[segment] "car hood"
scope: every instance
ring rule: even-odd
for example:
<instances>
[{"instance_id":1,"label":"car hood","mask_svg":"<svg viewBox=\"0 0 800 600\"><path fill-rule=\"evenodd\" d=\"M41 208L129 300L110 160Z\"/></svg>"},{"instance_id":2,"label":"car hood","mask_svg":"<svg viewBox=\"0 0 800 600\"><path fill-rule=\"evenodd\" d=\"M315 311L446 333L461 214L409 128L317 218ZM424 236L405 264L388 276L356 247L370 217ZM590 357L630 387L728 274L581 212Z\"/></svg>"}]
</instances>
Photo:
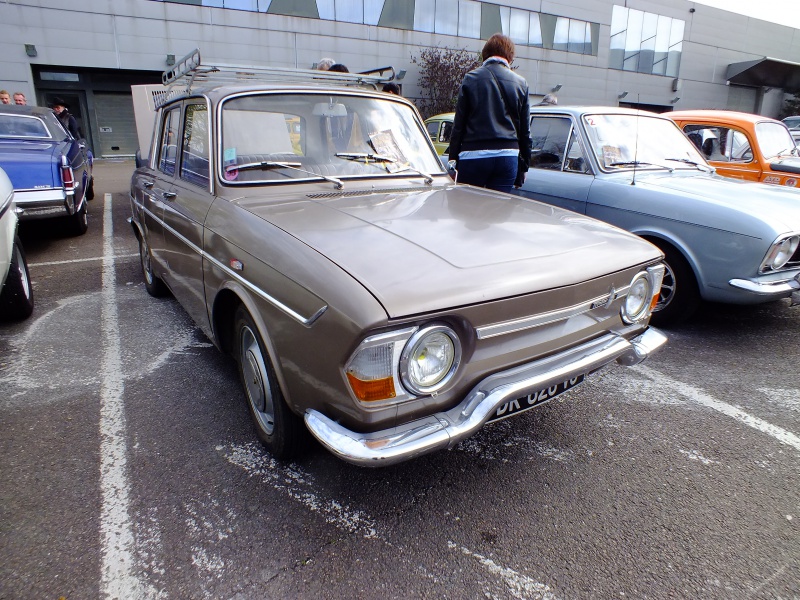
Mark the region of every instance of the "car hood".
<instances>
[{"instance_id":1,"label":"car hood","mask_svg":"<svg viewBox=\"0 0 800 600\"><path fill-rule=\"evenodd\" d=\"M704 226L709 225L709 210L713 211L715 228L752 236L752 231L745 229L749 220L741 219L743 214L767 224L777 232L800 232L800 190L786 187L738 180L717 175L694 173L690 174L646 173L636 174L636 186L667 190L685 198L680 206L673 202L668 215L661 215ZM630 174L624 184L630 186Z\"/></svg>"},{"instance_id":2,"label":"car hood","mask_svg":"<svg viewBox=\"0 0 800 600\"><path fill-rule=\"evenodd\" d=\"M11 140L0 140L0 165L5 170L15 189L31 189L55 186L57 181L57 169L54 162L54 156L58 154L58 142Z\"/></svg>"},{"instance_id":3,"label":"car hood","mask_svg":"<svg viewBox=\"0 0 800 600\"><path fill-rule=\"evenodd\" d=\"M303 241L353 276L379 300L392 318L500 299L578 283L658 259L660 252L652 245L624 231L591 218L529 200L468 186L452 186L412 191L319 194L324 197L280 203L241 199L242 206Z\"/></svg>"}]
</instances>

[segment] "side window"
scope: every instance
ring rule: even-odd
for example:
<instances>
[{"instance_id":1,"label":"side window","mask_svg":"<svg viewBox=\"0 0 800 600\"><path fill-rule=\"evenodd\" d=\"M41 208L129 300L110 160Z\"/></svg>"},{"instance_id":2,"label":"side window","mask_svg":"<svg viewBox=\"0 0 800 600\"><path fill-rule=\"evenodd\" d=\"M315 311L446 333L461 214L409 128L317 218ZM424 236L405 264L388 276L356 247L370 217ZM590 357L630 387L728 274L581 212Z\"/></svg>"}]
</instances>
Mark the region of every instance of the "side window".
<instances>
[{"instance_id":1,"label":"side window","mask_svg":"<svg viewBox=\"0 0 800 600\"><path fill-rule=\"evenodd\" d=\"M730 129L732 130L727 130L727 136L729 151L726 147L726 154L731 162L749 162L753 160L753 151L745 134L739 131Z\"/></svg>"},{"instance_id":2,"label":"side window","mask_svg":"<svg viewBox=\"0 0 800 600\"><path fill-rule=\"evenodd\" d=\"M183 149L180 170L180 177L185 180L204 187L208 186L209 180L208 116L208 112L205 103L187 105L184 118Z\"/></svg>"},{"instance_id":3,"label":"side window","mask_svg":"<svg viewBox=\"0 0 800 600\"><path fill-rule=\"evenodd\" d=\"M578 136L573 129L566 154L566 160L564 164L564 170L569 172L584 173L589 173L589 167L584 155Z\"/></svg>"},{"instance_id":4,"label":"side window","mask_svg":"<svg viewBox=\"0 0 800 600\"><path fill-rule=\"evenodd\" d=\"M438 136L440 121L433 121L426 124L426 128L429 135L432 141L436 141Z\"/></svg>"},{"instance_id":5,"label":"side window","mask_svg":"<svg viewBox=\"0 0 800 600\"><path fill-rule=\"evenodd\" d=\"M531 140L532 144L531 159L531 167L535 168L560 170L563 165L572 122L566 117L544 117L534 116L531 121Z\"/></svg>"},{"instance_id":6,"label":"side window","mask_svg":"<svg viewBox=\"0 0 800 600\"><path fill-rule=\"evenodd\" d=\"M745 134L740 131L721 126L695 124L684 126L684 131L689 139L694 143L707 160L719 162L748 162L752 160L752 150Z\"/></svg>"},{"instance_id":7,"label":"side window","mask_svg":"<svg viewBox=\"0 0 800 600\"><path fill-rule=\"evenodd\" d=\"M442 126L439 137L439 141L442 142L449 143L452 133L453 123L448 121L443 121Z\"/></svg>"},{"instance_id":8,"label":"side window","mask_svg":"<svg viewBox=\"0 0 800 600\"><path fill-rule=\"evenodd\" d=\"M177 147L179 132L179 106L169 110L164 117L160 141L159 153L157 165L159 170L170 176L174 176L177 156Z\"/></svg>"}]
</instances>

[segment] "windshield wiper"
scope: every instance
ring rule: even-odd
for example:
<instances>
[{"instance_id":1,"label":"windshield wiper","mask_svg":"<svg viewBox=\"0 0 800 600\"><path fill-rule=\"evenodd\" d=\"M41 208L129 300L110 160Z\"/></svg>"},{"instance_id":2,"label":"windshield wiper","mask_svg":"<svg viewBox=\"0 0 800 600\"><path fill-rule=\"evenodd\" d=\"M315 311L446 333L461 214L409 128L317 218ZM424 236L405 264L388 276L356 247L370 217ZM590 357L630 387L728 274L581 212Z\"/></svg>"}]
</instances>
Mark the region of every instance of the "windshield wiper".
<instances>
[{"instance_id":1,"label":"windshield wiper","mask_svg":"<svg viewBox=\"0 0 800 600\"><path fill-rule=\"evenodd\" d=\"M691 165L702 171L707 172L711 172L714 170L709 167L701 163L696 162L686 158L666 158L663 160L669 161L673 161L680 162L686 164Z\"/></svg>"},{"instance_id":2,"label":"windshield wiper","mask_svg":"<svg viewBox=\"0 0 800 600\"><path fill-rule=\"evenodd\" d=\"M311 175L319 179L333 183L337 189L343 189L343 183L339 179L319 174L305 169L299 168L302 163L298 162L257 161L257 162L245 163L241 165L231 165L225 168L226 173L239 170L263 169L280 168L285 168L297 171Z\"/></svg>"},{"instance_id":3,"label":"windshield wiper","mask_svg":"<svg viewBox=\"0 0 800 600\"><path fill-rule=\"evenodd\" d=\"M779 152L774 156L779 157L785 153L787 153L792 156L797 156L798 154L798 149L799 148L796 147L792 148L787 148Z\"/></svg>"},{"instance_id":4,"label":"windshield wiper","mask_svg":"<svg viewBox=\"0 0 800 600\"><path fill-rule=\"evenodd\" d=\"M384 163L399 164L397 160L388 156L378 154L359 152L343 152L334 154L339 158L361 162L365 164L374 163ZM434 181L431 175L418 170L405 163L396 172L401 172L410 170L418 174L424 178L426 184L430 185Z\"/></svg>"},{"instance_id":5,"label":"windshield wiper","mask_svg":"<svg viewBox=\"0 0 800 600\"><path fill-rule=\"evenodd\" d=\"M608 166L623 166L640 167L646 165L656 167L667 170L673 173L674 168L667 166L648 162L640 161L619 161L608 164Z\"/></svg>"}]
</instances>

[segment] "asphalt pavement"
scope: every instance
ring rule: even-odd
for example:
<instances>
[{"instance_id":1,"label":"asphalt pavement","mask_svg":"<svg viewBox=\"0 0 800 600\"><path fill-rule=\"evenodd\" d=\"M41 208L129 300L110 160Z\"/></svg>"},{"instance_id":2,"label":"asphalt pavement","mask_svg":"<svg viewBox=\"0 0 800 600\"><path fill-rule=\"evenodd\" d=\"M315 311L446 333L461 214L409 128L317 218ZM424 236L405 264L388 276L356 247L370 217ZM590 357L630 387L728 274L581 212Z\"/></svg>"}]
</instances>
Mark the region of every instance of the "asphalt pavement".
<instances>
[{"instance_id":1,"label":"asphalt pavement","mask_svg":"<svg viewBox=\"0 0 800 600\"><path fill-rule=\"evenodd\" d=\"M131 162L98 161L87 235L67 237L54 225L26 223L21 232L30 265L36 304L30 320L0 326L0 599L155 598L159 599L340 598L463 598L569 600L604 598L800 599L800 371L797 366L800 312L785 301L754 307L705 305L693 321L667 332L670 344L658 355L638 367L607 369L549 404L489 427L456 448L383 469L363 469L341 462L314 443L296 462L274 461L256 440L232 361L212 346L173 298L153 299L144 290L136 241L128 223Z\"/></svg>"}]
</instances>

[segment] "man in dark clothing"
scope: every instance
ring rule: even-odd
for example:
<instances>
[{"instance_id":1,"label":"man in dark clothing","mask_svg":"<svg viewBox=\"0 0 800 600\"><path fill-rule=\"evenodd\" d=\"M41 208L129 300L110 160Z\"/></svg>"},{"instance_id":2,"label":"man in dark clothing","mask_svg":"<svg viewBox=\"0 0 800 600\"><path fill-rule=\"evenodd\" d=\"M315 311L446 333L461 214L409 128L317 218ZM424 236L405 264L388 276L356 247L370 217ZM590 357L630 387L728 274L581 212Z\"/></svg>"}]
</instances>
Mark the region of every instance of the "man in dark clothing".
<instances>
[{"instance_id":1,"label":"man in dark clothing","mask_svg":"<svg viewBox=\"0 0 800 600\"><path fill-rule=\"evenodd\" d=\"M57 97L52 100L52 108L64 128L76 139L82 139L83 137L82 133L74 116L69 113L66 103L63 99Z\"/></svg>"},{"instance_id":2,"label":"man in dark clothing","mask_svg":"<svg viewBox=\"0 0 800 600\"><path fill-rule=\"evenodd\" d=\"M529 90L525 80L510 69L516 49L512 40L501 34L494 34L485 44L481 55L485 58L483 65L465 75L458 96L450 144L449 159L457 161L458 181L510 193L513 186L520 187L524 181L530 161Z\"/></svg>"}]
</instances>

